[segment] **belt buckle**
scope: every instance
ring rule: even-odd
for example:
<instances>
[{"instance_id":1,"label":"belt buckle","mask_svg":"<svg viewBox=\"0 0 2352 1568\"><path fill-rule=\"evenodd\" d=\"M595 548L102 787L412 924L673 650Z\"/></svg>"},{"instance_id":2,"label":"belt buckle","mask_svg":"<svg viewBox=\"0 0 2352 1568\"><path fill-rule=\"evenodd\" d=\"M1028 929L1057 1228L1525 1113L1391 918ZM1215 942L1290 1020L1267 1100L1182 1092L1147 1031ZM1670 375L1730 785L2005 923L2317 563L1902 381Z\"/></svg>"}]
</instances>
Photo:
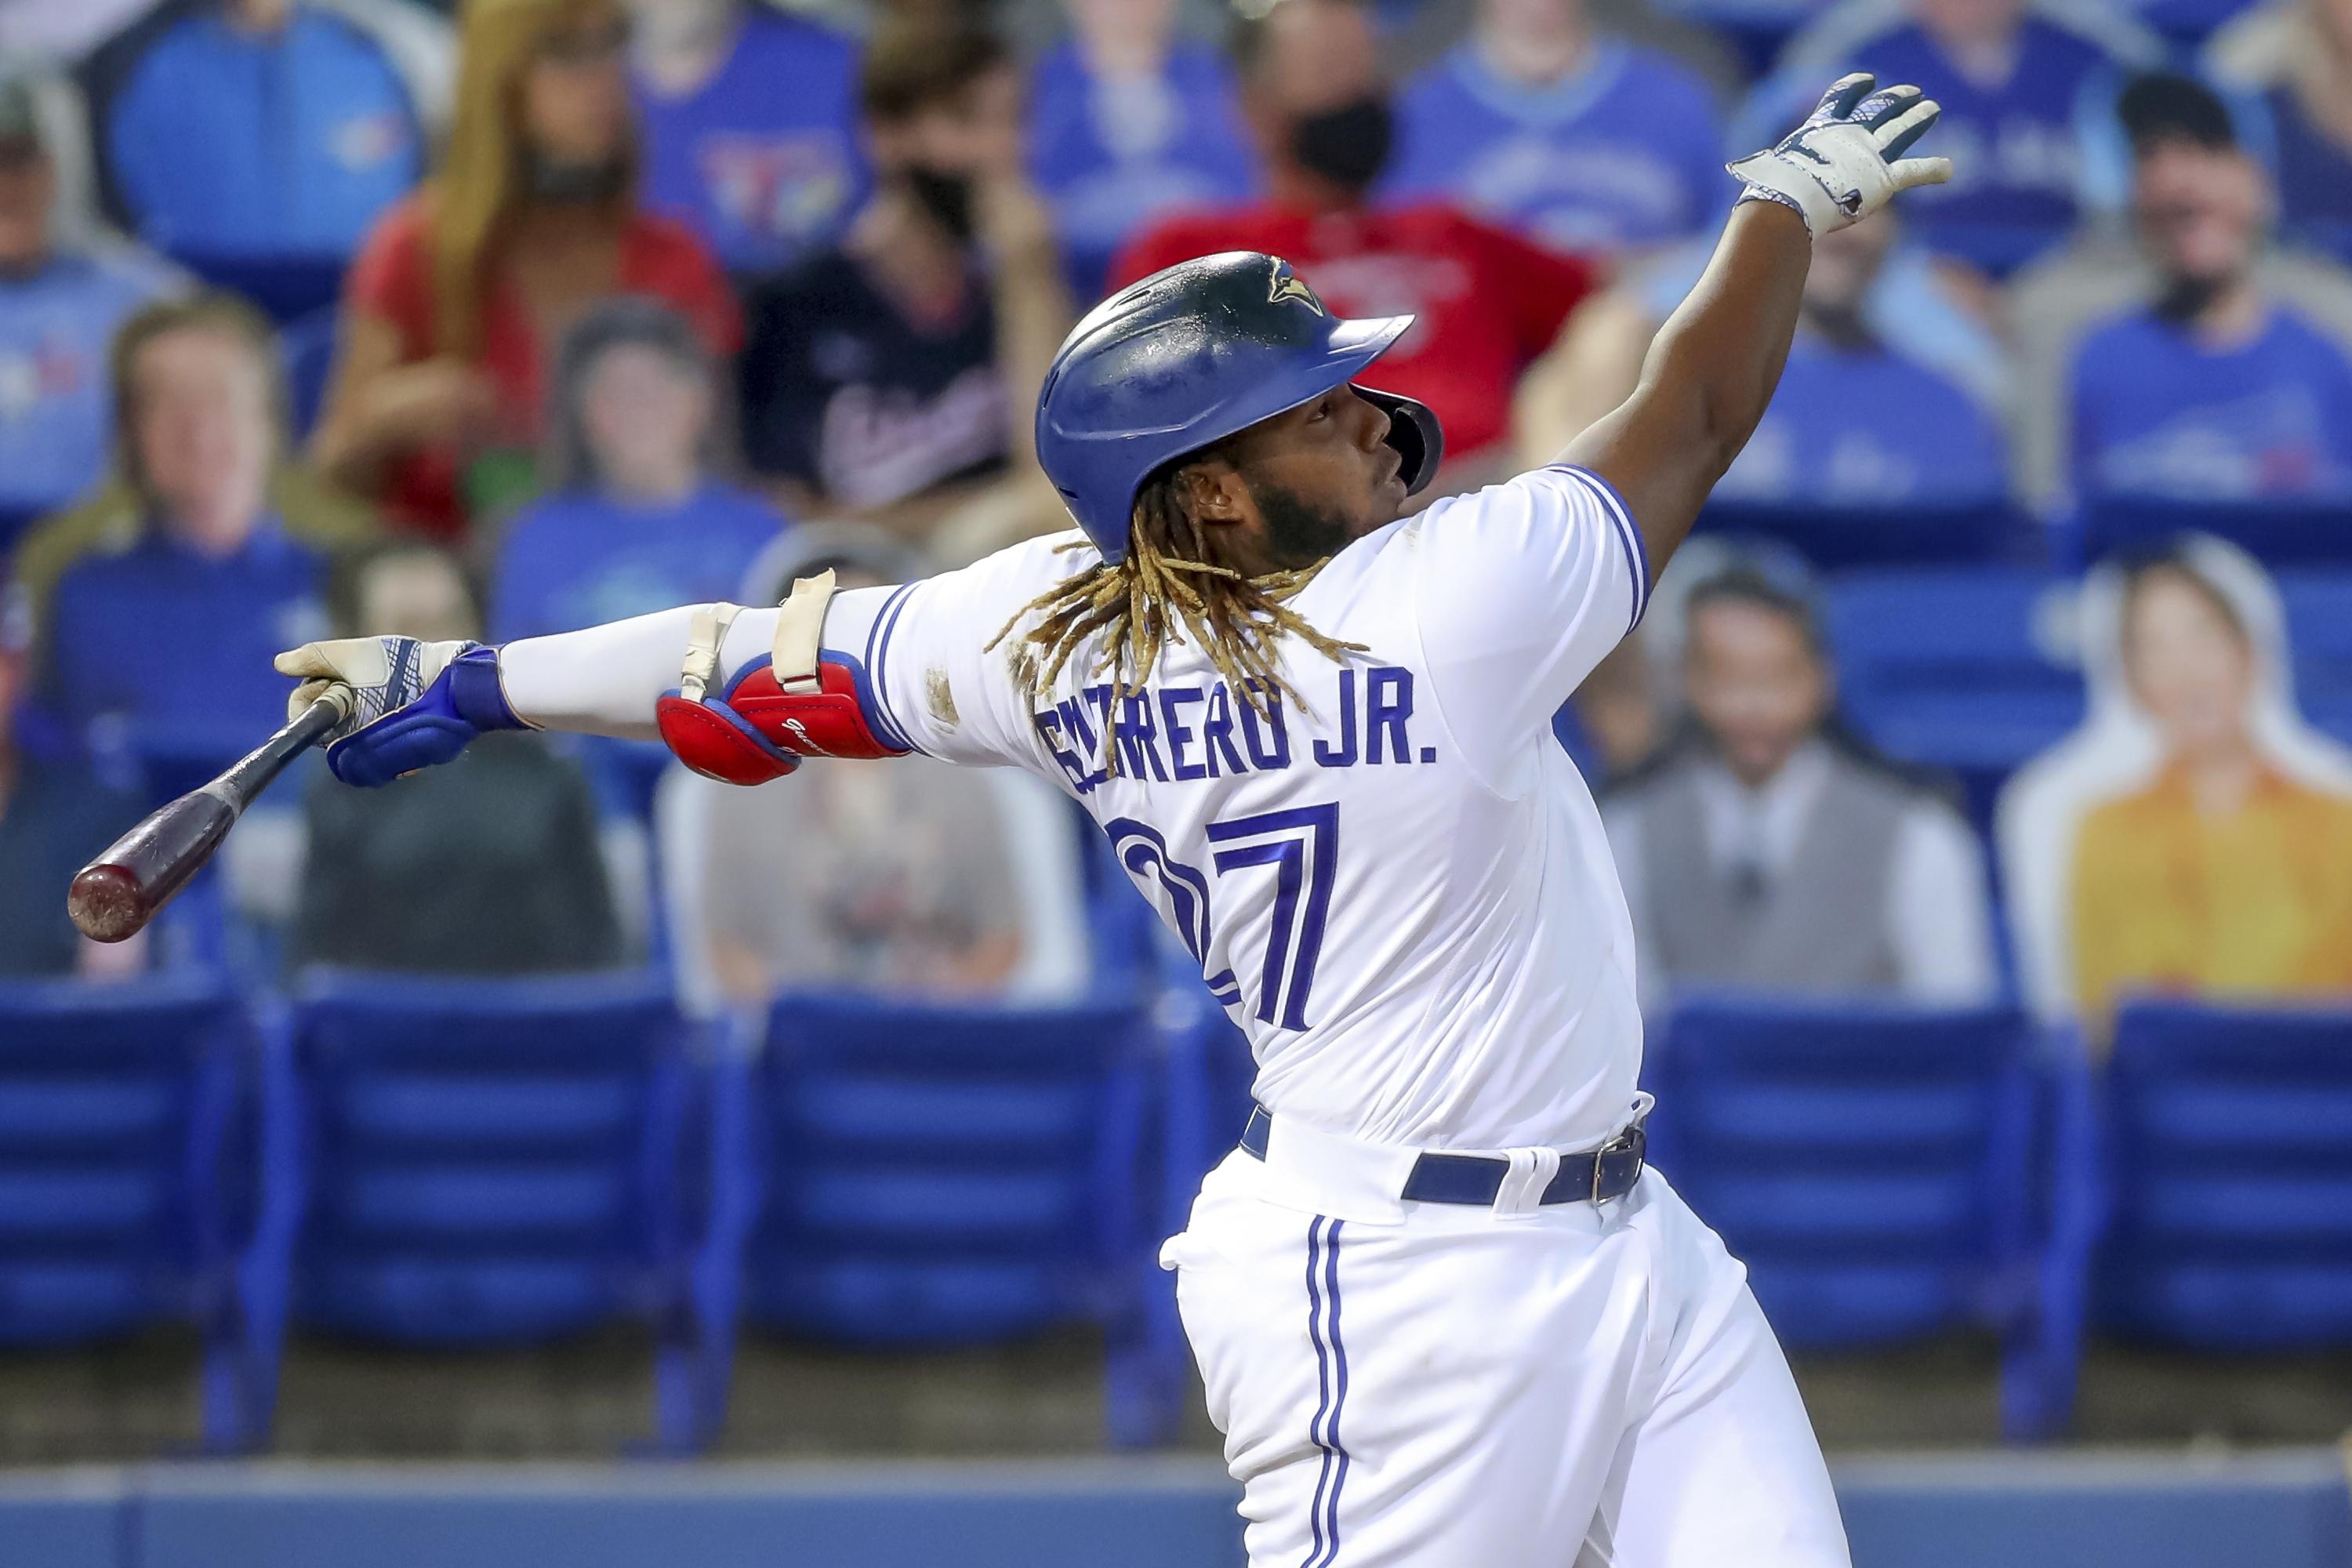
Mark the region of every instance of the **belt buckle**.
<instances>
[{"instance_id":1,"label":"belt buckle","mask_svg":"<svg viewBox=\"0 0 2352 1568\"><path fill-rule=\"evenodd\" d=\"M1601 1190L1605 1176L1606 1162L1612 1155L1631 1152L1634 1155L1636 1182L1645 1160L1646 1134L1642 1122L1638 1121L1594 1152L1591 1184L1588 1200L1597 1206L1622 1194L1604 1195Z\"/></svg>"}]
</instances>

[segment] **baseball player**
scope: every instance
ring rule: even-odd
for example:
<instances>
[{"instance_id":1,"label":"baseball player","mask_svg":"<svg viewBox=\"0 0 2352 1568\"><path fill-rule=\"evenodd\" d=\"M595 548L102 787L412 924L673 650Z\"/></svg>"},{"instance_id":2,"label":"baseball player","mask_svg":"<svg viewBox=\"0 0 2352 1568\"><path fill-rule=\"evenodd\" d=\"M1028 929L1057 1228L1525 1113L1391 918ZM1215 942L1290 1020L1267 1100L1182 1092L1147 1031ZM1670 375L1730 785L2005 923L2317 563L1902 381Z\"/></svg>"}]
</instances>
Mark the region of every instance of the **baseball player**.
<instances>
[{"instance_id":1,"label":"baseball player","mask_svg":"<svg viewBox=\"0 0 2352 1568\"><path fill-rule=\"evenodd\" d=\"M785 775L805 756L929 756L1030 769L1083 804L1254 1047L1257 1109L1165 1252L1260 1568L1482 1568L1507 1563L1670 1568L1844 1564L1848 1554L1825 1470L1789 1372L1734 1260L1643 1159L1631 925L1591 795L1548 731L1552 712L1641 616L1654 579L1765 409L1791 336L1812 237L1865 218L1899 190L1948 178L1945 161L1904 156L1938 113L1917 91L1850 76L1781 143L1729 166L1746 185L1708 270L1658 337L1636 392L1549 466L1400 519L1441 459L1437 421L1422 406L1357 384L1411 320L1336 320L1283 260L1234 252L1177 265L1108 299L1073 330L1040 394L1037 454L1080 527L914 584L835 593L828 576L800 582L780 607L698 605L498 648L384 637L310 645L278 658L281 672L356 687L362 708L329 752L339 778L368 785L453 756L475 732L520 726L660 739L698 772L747 785Z\"/></svg>"}]
</instances>

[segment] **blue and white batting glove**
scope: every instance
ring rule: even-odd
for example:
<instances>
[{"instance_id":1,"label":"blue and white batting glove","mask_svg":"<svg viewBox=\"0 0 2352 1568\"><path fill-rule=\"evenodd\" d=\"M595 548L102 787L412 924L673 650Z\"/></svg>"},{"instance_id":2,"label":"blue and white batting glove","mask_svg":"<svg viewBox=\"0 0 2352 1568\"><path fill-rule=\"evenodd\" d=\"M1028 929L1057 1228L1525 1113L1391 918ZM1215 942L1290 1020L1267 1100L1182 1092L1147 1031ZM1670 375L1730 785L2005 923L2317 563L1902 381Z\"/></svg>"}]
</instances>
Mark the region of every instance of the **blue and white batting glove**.
<instances>
[{"instance_id":1,"label":"blue and white batting glove","mask_svg":"<svg viewBox=\"0 0 2352 1568\"><path fill-rule=\"evenodd\" d=\"M1858 72L1835 82L1803 125L1773 147L1727 165L1729 172L1748 184L1741 200L1772 200L1799 211L1814 237L1848 226L1883 206L1900 190L1949 181L1952 166L1944 157L1911 159L1903 156L1935 122L1941 109L1912 85L1876 90L1874 76Z\"/></svg>"},{"instance_id":2,"label":"blue and white batting glove","mask_svg":"<svg viewBox=\"0 0 2352 1568\"><path fill-rule=\"evenodd\" d=\"M277 656L273 666L279 673L304 679L289 700L289 717L300 715L331 681L349 686L357 699L352 715L332 732L328 752L329 768L345 784L375 788L410 772L451 761L480 732L527 728L503 695L495 648L467 641L425 642L403 637L373 637L310 643Z\"/></svg>"}]
</instances>

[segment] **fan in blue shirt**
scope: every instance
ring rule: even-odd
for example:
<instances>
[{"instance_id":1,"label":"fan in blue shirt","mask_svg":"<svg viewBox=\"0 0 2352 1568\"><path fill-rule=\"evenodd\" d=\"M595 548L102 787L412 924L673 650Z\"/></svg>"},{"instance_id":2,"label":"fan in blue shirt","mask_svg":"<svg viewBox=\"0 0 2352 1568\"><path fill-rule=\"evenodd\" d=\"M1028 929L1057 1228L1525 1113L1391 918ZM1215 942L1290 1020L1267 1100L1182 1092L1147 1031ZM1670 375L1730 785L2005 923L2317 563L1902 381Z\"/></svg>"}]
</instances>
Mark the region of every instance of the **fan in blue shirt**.
<instances>
[{"instance_id":1,"label":"fan in blue shirt","mask_svg":"<svg viewBox=\"0 0 2352 1568\"><path fill-rule=\"evenodd\" d=\"M122 468L143 512L135 528L105 542L62 574L38 629L47 660L46 701L100 752L130 751L150 763L149 783L160 791L189 787L247 751L284 721L285 685L268 668L275 646L324 635L321 555L288 536L266 499L279 438L266 328L250 320L250 309L214 298L155 309L133 324L125 348Z\"/></svg>"},{"instance_id":2,"label":"fan in blue shirt","mask_svg":"<svg viewBox=\"0 0 2352 1568\"><path fill-rule=\"evenodd\" d=\"M1031 72L1028 134L1032 179L1054 209L1074 292L1084 300L1099 297L1112 258L1127 240L1171 211L1244 202L1256 195L1259 174L1239 115L1232 73L1221 55L1201 43L1171 37L1172 7L1121 5L1068 0L1076 36L1043 56Z\"/></svg>"},{"instance_id":3,"label":"fan in blue shirt","mask_svg":"<svg viewBox=\"0 0 2352 1568\"><path fill-rule=\"evenodd\" d=\"M1817 239L1797 334L1780 385L1756 433L1714 492L1719 500L1845 508L1913 506L1952 508L1996 503L2005 491L2006 469L2001 437L1991 413L1952 380L1880 339L1865 322L1865 301L1895 236L1895 226L1880 220Z\"/></svg>"},{"instance_id":4,"label":"fan in blue shirt","mask_svg":"<svg viewBox=\"0 0 2352 1568\"><path fill-rule=\"evenodd\" d=\"M380 212L408 191L425 167L425 136L407 87L380 42L339 14L304 0L218 0L163 28L131 67L105 112L100 136L109 177L131 225L150 242L177 256L226 258L343 257L354 250Z\"/></svg>"},{"instance_id":5,"label":"fan in blue shirt","mask_svg":"<svg viewBox=\"0 0 2352 1568\"><path fill-rule=\"evenodd\" d=\"M555 488L516 517L499 545L493 579L492 635L499 642L579 628L687 603L730 598L751 560L782 531L782 519L761 499L711 478L717 396L713 365L688 324L675 310L649 300L624 299L598 308L567 337L558 369L551 423L558 446Z\"/></svg>"},{"instance_id":6,"label":"fan in blue shirt","mask_svg":"<svg viewBox=\"0 0 2352 1568\"><path fill-rule=\"evenodd\" d=\"M1555 248L1606 255L1655 247L1707 226L1728 196L1722 174L1724 137L1709 88L1695 71L1664 53L1591 34L1578 0L1484 0L1473 37L1407 84L1399 98L1398 153L1384 190L1398 197L1444 197Z\"/></svg>"},{"instance_id":7,"label":"fan in blue shirt","mask_svg":"<svg viewBox=\"0 0 2352 1568\"><path fill-rule=\"evenodd\" d=\"M1781 73L1756 96L1757 113L1783 96L1785 84L1811 80L1824 69L1869 69L1885 79L1916 82L1943 107L1937 134L1948 137L1956 177L1906 206L1906 218L1922 243L1998 279L2006 277L2066 236L2084 211L2120 194L2102 187L2112 169L2105 158L2115 98L2130 68L2154 62L2158 45L2120 23L2095 34L2021 0L1909 0L1906 16L1859 36L1838 29L1841 12L1791 43Z\"/></svg>"},{"instance_id":8,"label":"fan in blue shirt","mask_svg":"<svg viewBox=\"0 0 2352 1568\"><path fill-rule=\"evenodd\" d=\"M696 230L730 271L772 269L837 237L864 198L869 177L857 138L856 55L851 41L820 26L734 0L668 0L665 5L637 5L635 95L640 121L644 203Z\"/></svg>"},{"instance_id":9,"label":"fan in blue shirt","mask_svg":"<svg viewBox=\"0 0 2352 1568\"><path fill-rule=\"evenodd\" d=\"M2182 77L2149 77L2132 84L2121 106L2136 154L2135 207L2142 243L2160 276L2158 297L2087 334L2076 350L2070 388L2072 475L2077 495L2136 493L2187 500L2352 499L2352 367L2344 349L2267 295L2255 274L2272 198L2263 172L2238 145L2226 110L2207 89Z\"/></svg>"},{"instance_id":10,"label":"fan in blue shirt","mask_svg":"<svg viewBox=\"0 0 2352 1568\"><path fill-rule=\"evenodd\" d=\"M57 245L52 227L58 184L55 162L43 138L32 89L23 79L0 79L0 553L23 524L40 512L62 506L98 480L104 468L110 415L107 358L110 342L124 319L168 286L165 268L127 247L72 251Z\"/></svg>"}]
</instances>

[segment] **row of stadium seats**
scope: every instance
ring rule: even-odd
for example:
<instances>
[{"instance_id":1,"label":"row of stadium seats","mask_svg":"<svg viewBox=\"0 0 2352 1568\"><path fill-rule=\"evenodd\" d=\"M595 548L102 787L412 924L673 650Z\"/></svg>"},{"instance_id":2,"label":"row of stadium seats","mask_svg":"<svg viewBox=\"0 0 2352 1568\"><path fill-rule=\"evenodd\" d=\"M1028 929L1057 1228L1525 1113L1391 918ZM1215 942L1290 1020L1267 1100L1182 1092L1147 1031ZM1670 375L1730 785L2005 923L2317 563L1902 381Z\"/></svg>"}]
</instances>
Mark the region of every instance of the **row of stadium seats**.
<instances>
[{"instance_id":1,"label":"row of stadium seats","mask_svg":"<svg viewBox=\"0 0 2352 1568\"><path fill-rule=\"evenodd\" d=\"M1200 1170L1229 1150L1247 1099L1247 1058L1221 1016L1184 994L1158 1008L955 1009L833 995L784 998L761 1023L712 1036L682 1023L663 990L642 980L434 984L319 974L287 1005L254 1010L225 989L187 979L100 990L23 984L0 996L0 1346L88 1345L173 1319L202 1330L206 1443L226 1452L266 1443L289 1328L393 1347L522 1346L622 1319L653 1329L659 1448L694 1452L719 1430L738 1324L871 1348L994 1342L1071 1321L1106 1331L1109 1436L1130 1445L1164 1436L1181 1386L1184 1350L1150 1243L1180 1224ZM1656 1161L1742 1258L1780 1331L1798 1349L1883 1345L1979 1326L2001 1336L2004 1427L2020 1439L2063 1430L2084 1326L2220 1352L2352 1342L2352 1016L2143 1004L2123 1012L2109 1068L2092 1075L2078 1045L2002 1010L1952 1013L1697 997L1675 1009L1652 1052Z\"/></svg>"},{"instance_id":2,"label":"row of stadium seats","mask_svg":"<svg viewBox=\"0 0 2352 1568\"><path fill-rule=\"evenodd\" d=\"M1127 1443L1160 1436L1172 1413L1183 1352L1164 1313L1147 1324L1140 1300L1150 1266L1141 1152L1154 1032L1137 1005L956 1010L843 997L794 997L762 1022L715 1037L681 1020L665 989L638 977L436 984L320 973L286 1006L255 1009L221 986L189 978L99 989L29 983L0 993L0 1344L22 1349L99 1343L160 1321L190 1321L203 1334L205 1446L236 1452L266 1441L289 1328L394 1348L500 1347L548 1342L606 1321L635 1321L655 1334L657 1448L690 1453L719 1429L738 1323L864 1347L995 1342L1051 1322L1096 1321L1110 1338L1110 1436Z\"/></svg>"}]
</instances>

